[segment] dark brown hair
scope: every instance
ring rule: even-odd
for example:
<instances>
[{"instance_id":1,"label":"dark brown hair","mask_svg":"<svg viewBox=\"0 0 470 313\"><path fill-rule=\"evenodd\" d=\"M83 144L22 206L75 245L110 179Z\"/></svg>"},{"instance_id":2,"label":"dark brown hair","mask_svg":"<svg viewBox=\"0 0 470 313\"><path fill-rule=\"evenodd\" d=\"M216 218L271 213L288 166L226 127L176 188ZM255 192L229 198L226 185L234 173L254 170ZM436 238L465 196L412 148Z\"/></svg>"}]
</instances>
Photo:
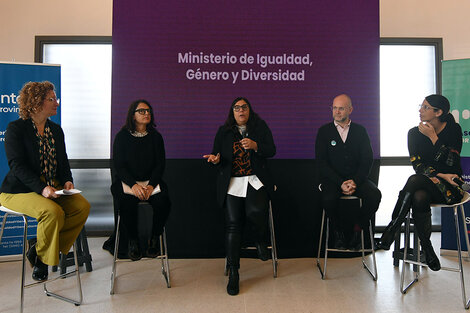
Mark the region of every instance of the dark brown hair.
<instances>
[{"instance_id":1,"label":"dark brown hair","mask_svg":"<svg viewBox=\"0 0 470 313\"><path fill-rule=\"evenodd\" d=\"M146 127L148 131L152 129L155 129L156 125L155 125L153 109L149 102L143 99L139 99L132 102L129 107L126 120L126 124L122 127L132 132L136 129L135 123L134 116L136 112L136 109L140 103L143 103L147 105L150 110L151 119L149 123Z\"/></svg>"}]
</instances>

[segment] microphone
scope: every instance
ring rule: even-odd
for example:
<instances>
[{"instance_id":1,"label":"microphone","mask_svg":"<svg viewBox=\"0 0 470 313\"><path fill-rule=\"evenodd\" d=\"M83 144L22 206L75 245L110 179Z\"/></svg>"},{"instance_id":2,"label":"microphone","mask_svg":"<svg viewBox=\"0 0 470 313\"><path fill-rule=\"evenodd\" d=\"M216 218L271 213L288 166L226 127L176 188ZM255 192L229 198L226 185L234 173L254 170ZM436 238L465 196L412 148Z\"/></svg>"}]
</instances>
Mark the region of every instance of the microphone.
<instances>
[{"instance_id":1,"label":"microphone","mask_svg":"<svg viewBox=\"0 0 470 313\"><path fill-rule=\"evenodd\" d=\"M247 138L248 136L248 132L246 128L241 131L241 135L242 139ZM244 148L243 149L246 153L246 149Z\"/></svg>"},{"instance_id":2,"label":"microphone","mask_svg":"<svg viewBox=\"0 0 470 313\"><path fill-rule=\"evenodd\" d=\"M464 181L457 177L455 177L451 180L454 182L461 188L465 191L468 192L470 189L470 185L468 184Z\"/></svg>"}]
</instances>

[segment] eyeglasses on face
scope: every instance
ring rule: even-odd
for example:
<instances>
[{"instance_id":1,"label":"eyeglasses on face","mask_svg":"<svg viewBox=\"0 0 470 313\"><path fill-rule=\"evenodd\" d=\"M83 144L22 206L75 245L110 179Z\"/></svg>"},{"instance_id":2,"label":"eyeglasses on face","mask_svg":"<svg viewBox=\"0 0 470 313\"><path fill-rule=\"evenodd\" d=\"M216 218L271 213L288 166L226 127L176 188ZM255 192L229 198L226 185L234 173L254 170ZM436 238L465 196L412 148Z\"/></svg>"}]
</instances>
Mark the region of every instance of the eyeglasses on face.
<instances>
[{"instance_id":1,"label":"eyeglasses on face","mask_svg":"<svg viewBox=\"0 0 470 313\"><path fill-rule=\"evenodd\" d=\"M150 109L144 109L140 108L142 109L136 109L135 112L140 113L138 114L144 115L148 113L149 115L150 113Z\"/></svg>"},{"instance_id":2,"label":"eyeglasses on face","mask_svg":"<svg viewBox=\"0 0 470 313\"><path fill-rule=\"evenodd\" d=\"M431 110L431 109L435 111L439 109L433 107L426 104L419 104L419 106L420 110L421 108L425 110L426 111Z\"/></svg>"},{"instance_id":3,"label":"eyeglasses on face","mask_svg":"<svg viewBox=\"0 0 470 313\"><path fill-rule=\"evenodd\" d=\"M248 109L248 105L246 104L242 104L244 105L235 105L234 104L233 109L235 112L239 112L241 110L246 111Z\"/></svg>"},{"instance_id":4,"label":"eyeglasses on face","mask_svg":"<svg viewBox=\"0 0 470 313\"><path fill-rule=\"evenodd\" d=\"M332 111L336 111L337 110L341 112L345 111L346 109L346 107L342 107L332 106L330 107Z\"/></svg>"}]
</instances>

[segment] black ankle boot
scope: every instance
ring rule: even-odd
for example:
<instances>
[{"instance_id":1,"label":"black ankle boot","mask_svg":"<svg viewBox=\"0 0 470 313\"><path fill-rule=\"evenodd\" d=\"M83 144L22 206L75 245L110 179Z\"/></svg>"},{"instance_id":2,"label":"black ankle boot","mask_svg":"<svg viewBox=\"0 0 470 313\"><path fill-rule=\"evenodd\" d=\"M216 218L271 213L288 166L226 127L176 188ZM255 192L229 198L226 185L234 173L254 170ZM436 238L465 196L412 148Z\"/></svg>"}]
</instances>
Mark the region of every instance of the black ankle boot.
<instances>
[{"instance_id":1,"label":"black ankle boot","mask_svg":"<svg viewBox=\"0 0 470 313\"><path fill-rule=\"evenodd\" d=\"M441 268L440 262L438 257L435 253L431 243L430 241L426 243L421 242L421 245L425 254L426 262L429 268L433 271L439 271Z\"/></svg>"},{"instance_id":2,"label":"black ankle boot","mask_svg":"<svg viewBox=\"0 0 470 313\"><path fill-rule=\"evenodd\" d=\"M430 239L432 231L431 212L413 212L413 217L415 221L415 226L417 231L421 242L421 246L425 254L425 261L429 268L434 271L439 271L441 268L440 262L438 257L435 253Z\"/></svg>"},{"instance_id":3,"label":"black ankle boot","mask_svg":"<svg viewBox=\"0 0 470 313\"><path fill-rule=\"evenodd\" d=\"M159 236L157 235L153 235L149 242L148 249L147 247L146 255L151 258L155 258L155 257L159 256L160 252L160 247Z\"/></svg>"},{"instance_id":4,"label":"black ankle boot","mask_svg":"<svg viewBox=\"0 0 470 313\"><path fill-rule=\"evenodd\" d=\"M133 240L129 239L128 246L128 255L131 260L134 261L140 260L142 258L142 254L140 249L139 244L137 240Z\"/></svg>"},{"instance_id":5,"label":"black ankle boot","mask_svg":"<svg viewBox=\"0 0 470 313\"><path fill-rule=\"evenodd\" d=\"M256 247L258 258L263 261L268 261L266 260L270 259L270 254L266 243L262 243L258 242L257 244L256 242Z\"/></svg>"},{"instance_id":6,"label":"black ankle boot","mask_svg":"<svg viewBox=\"0 0 470 313\"><path fill-rule=\"evenodd\" d=\"M227 293L230 295L237 295L239 292L239 277L238 268L234 267L230 267L229 272L229 279L227 287Z\"/></svg>"},{"instance_id":7,"label":"black ankle boot","mask_svg":"<svg viewBox=\"0 0 470 313\"><path fill-rule=\"evenodd\" d=\"M38 281L44 281L48 279L48 265L44 264L39 258L36 258L36 262L33 268L32 276L33 280Z\"/></svg>"},{"instance_id":8,"label":"black ankle boot","mask_svg":"<svg viewBox=\"0 0 470 313\"><path fill-rule=\"evenodd\" d=\"M351 237L350 242L349 240L348 248L351 250L358 251L362 249L361 231L355 231Z\"/></svg>"},{"instance_id":9,"label":"black ankle boot","mask_svg":"<svg viewBox=\"0 0 470 313\"><path fill-rule=\"evenodd\" d=\"M29 262L33 268L36 263L37 256L36 245L37 239L35 238L31 238L33 239L29 239L28 242L29 247L27 252L26 255Z\"/></svg>"},{"instance_id":10,"label":"black ankle boot","mask_svg":"<svg viewBox=\"0 0 470 313\"><path fill-rule=\"evenodd\" d=\"M377 244L377 248L387 250L389 250L391 245L395 239L395 234L399 230L405 219L407 214L411 207L411 194L408 192L401 191L393 212L392 217L392 221L388 225L384 231L380 239Z\"/></svg>"},{"instance_id":11,"label":"black ankle boot","mask_svg":"<svg viewBox=\"0 0 470 313\"><path fill-rule=\"evenodd\" d=\"M345 237L343 232L341 231L335 231L334 234L334 246L333 244L334 249L336 249L343 250L347 248L345 241Z\"/></svg>"}]
</instances>

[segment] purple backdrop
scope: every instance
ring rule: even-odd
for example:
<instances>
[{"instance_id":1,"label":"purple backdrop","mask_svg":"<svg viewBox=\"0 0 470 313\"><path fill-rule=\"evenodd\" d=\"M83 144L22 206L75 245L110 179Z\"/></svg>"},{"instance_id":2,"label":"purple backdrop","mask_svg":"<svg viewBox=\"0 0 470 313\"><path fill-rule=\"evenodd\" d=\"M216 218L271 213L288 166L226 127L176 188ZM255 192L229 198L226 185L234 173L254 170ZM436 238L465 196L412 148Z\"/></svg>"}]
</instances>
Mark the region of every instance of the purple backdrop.
<instances>
[{"instance_id":1,"label":"purple backdrop","mask_svg":"<svg viewBox=\"0 0 470 313\"><path fill-rule=\"evenodd\" d=\"M148 99L155 109L158 130L164 135L167 158L198 158L210 151L217 128L225 121L231 101L238 96L246 96L254 108L270 126L278 149L277 158L314 158L314 138L319 126L331 120L331 113L328 107L336 94L347 93L352 97L355 108L351 119L366 126L371 138L375 156L379 155L379 0L348 1L336 0L325 1L309 0L288 2L275 0L247 1L174 1L114 0L113 27L112 133L112 138L123 124L129 103L138 98ZM296 56L309 64L287 64L289 60L277 60L284 64L271 64L265 67L257 61L257 56L285 56ZM213 60L201 63L189 62L186 54L230 56L229 64ZM263 72L271 76L271 80L255 80L242 74ZM287 73L291 74L288 80L272 80L274 74ZM244 54L255 57L252 64L242 64ZM209 79L197 79L192 76L206 71ZM228 77L209 77L218 73L227 73ZM238 75L236 82L233 75Z\"/></svg>"}]
</instances>

